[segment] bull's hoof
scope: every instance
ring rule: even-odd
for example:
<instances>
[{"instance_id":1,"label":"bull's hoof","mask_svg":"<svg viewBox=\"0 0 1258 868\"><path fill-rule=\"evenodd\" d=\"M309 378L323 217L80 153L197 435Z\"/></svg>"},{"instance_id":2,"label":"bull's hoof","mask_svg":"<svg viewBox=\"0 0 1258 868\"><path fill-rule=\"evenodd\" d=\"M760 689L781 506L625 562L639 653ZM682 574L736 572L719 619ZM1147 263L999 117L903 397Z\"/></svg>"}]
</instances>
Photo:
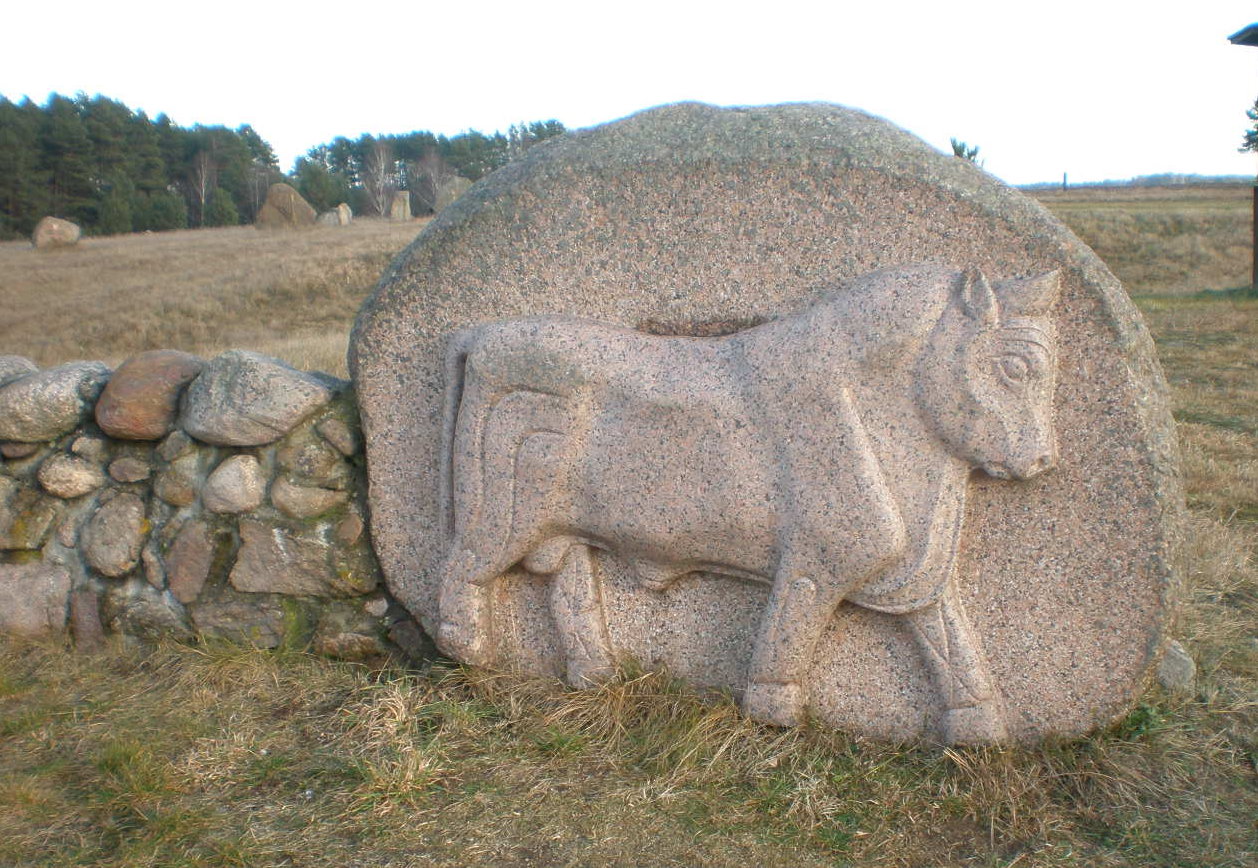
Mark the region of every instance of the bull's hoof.
<instances>
[{"instance_id":1,"label":"bull's hoof","mask_svg":"<svg viewBox=\"0 0 1258 868\"><path fill-rule=\"evenodd\" d=\"M804 722L805 696L802 687L797 684L767 683L750 683L744 693L742 701L742 708L745 715L753 720L784 727L798 726Z\"/></svg>"},{"instance_id":2,"label":"bull's hoof","mask_svg":"<svg viewBox=\"0 0 1258 868\"><path fill-rule=\"evenodd\" d=\"M950 709L945 712L940 725L940 738L945 745L985 745L1002 743L1008 740L1008 735L1004 720L1004 715L999 703L989 701L975 706Z\"/></svg>"},{"instance_id":3,"label":"bull's hoof","mask_svg":"<svg viewBox=\"0 0 1258 868\"><path fill-rule=\"evenodd\" d=\"M492 650L487 636L472 631L457 623L448 621L441 623L436 636L436 643L439 650L453 659L465 664L486 667L492 663Z\"/></svg>"}]
</instances>

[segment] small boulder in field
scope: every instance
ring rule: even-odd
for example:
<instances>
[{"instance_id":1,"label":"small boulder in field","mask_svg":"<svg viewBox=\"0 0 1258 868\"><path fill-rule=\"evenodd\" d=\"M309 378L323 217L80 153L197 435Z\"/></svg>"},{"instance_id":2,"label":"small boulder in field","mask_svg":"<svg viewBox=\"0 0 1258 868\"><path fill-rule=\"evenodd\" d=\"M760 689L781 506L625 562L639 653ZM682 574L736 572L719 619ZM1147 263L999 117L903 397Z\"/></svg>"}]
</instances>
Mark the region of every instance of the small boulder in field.
<instances>
[{"instance_id":1,"label":"small boulder in field","mask_svg":"<svg viewBox=\"0 0 1258 868\"><path fill-rule=\"evenodd\" d=\"M81 236L81 228L71 221L49 216L41 219L36 226L32 236L32 243L38 249L47 249L72 246L78 243Z\"/></svg>"},{"instance_id":2,"label":"small boulder in field","mask_svg":"<svg viewBox=\"0 0 1258 868\"><path fill-rule=\"evenodd\" d=\"M257 217L257 225L261 228L301 228L315 225L317 217L316 212L294 187L284 183L275 183L269 188L266 200Z\"/></svg>"},{"instance_id":3,"label":"small boulder in field","mask_svg":"<svg viewBox=\"0 0 1258 868\"><path fill-rule=\"evenodd\" d=\"M351 208L346 203L342 203L330 210L319 214L318 221L319 225L332 226L344 226L349 225L352 221L353 216Z\"/></svg>"}]
</instances>

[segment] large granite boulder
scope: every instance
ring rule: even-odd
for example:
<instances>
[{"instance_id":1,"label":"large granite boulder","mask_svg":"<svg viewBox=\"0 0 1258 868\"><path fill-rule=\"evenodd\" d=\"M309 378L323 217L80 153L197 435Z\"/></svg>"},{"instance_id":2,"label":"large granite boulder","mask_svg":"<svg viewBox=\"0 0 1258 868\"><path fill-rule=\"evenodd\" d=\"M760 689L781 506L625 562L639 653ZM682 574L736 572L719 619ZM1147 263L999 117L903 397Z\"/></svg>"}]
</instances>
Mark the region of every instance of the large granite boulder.
<instances>
[{"instance_id":1,"label":"large granite boulder","mask_svg":"<svg viewBox=\"0 0 1258 868\"><path fill-rule=\"evenodd\" d=\"M269 188L266 199L257 217L257 227L267 229L280 229L303 228L315 225L317 218L317 212L300 194L296 189L285 183L275 183Z\"/></svg>"},{"instance_id":2,"label":"large granite boulder","mask_svg":"<svg viewBox=\"0 0 1258 868\"><path fill-rule=\"evenodd\" d=\"M977 742L1081 735L1122 715L1157 668L1176 586L1172 555L1181 500L1167 391L1146 328L1116 279L1084 244L1033 200L882 120L829 104L730 109L683 103L542 143L450 204L391 266L354 325L350 356L367 444L373 540L390 589L450 654L466 661L594 680L618 657L667 668L696 683L734 689L754 717L789 724L806 712L820 723L879 738Z\"/></svg>"},{"instance_id":3,"label":"large granite boulder","mask_svg":"<svg viewBox=\"0 0 1258 868\"><path fill-rule=\"evenodd\" d=\"M45 249L74 246L81 238L81 228L73 222L59 218L48 216L41 219L37 224L32 235L32 244L38 249Z\"/></svg>"}]
</instances>

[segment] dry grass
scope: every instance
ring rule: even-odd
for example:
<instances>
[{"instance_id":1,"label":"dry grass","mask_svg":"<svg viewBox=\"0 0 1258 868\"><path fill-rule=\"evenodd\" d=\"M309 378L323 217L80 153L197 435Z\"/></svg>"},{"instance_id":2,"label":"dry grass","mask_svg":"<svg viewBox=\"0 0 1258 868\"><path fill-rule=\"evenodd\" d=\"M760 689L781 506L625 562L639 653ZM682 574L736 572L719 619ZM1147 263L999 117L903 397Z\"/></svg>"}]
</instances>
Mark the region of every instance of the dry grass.
<instances>
[{"instance_id":1,"label":"dry grass","mask_svg":"<svg viewBox=\"0 0 1258 868\"><path fill-rule=\"evenodd\" d=\"M1248 285L1251 279L1252 187L1245 185L1189 187L1076 188L1065 191L1036 191L1034 195L1096 251L1132 294L1183 294Z\"/></svg>"},{"instance_id":2,"label":"dry grass","mask_svg":"<svg viewBox=\"0 0 1258 868\"><path fill-rule=\"evenodd\" d=\"M58 646L0 641L0 864L16 866L383 866L442 865L865 866L1251 866L1258 860L1258 300L1159 298L1140 301L1167 368L1181 435L1192 524L1183 557L1189 593L1177 633L1200 666L1195 693L1173 697L1153 688L1119 726L1088 739L1034 749L939 750L881 745L814 730L780 731L750 723L725 698L697 696L661 674L629 673L603 689L574 693L550 683L455 670L372 670L286 651L166 645L144 652L116 646L99 656L78 656ZM275 338L231 331L236 309L254 308L244 329L292 318L343 336L357 299L376 276L320 258L323 238L223 236L220 256L247 286L239 303L208 250L192 263L180 235L126 242L158 245L149 262L183 262L204 281L171 310L225 323L215 342L194 343L185 325L151 343L211 351L232 343L278 352ZM84 310L150 316L153 309L106 284L76 283L74 303L25 287L20 305L9 298L12 261L38 264L26 271L69 274L76 258L106 254L96 240L81 252L46 258L0 244L4 308L28 317L25 333L0 317L0 346L50 363L84 355L116 359L140 347L98 331L103 348L81 353L66 338ZM358 240L382 263L409 238L385 225L361 225ZM274 247L288 267L230 253L237 241ZM352 291L317 282L344 266ZM118 259L135 263L142 254L122 243Z\"/></svg>"},{"instance_id":3,"label":"dry grass","mask_svg":"<svg viewBox=\"0 0 1258 868\"><path fill-rule=\"evenodd\" d=\"M285 359L301 368L323 370L344 376L349 323L388 262L416 236L426 221L394 222L360 219L347 227L320 227L298 232L261 232L251 226L87 239L74 249L38 252L25 242L0 242L0 352L27 355L42 366L77 359L101 359L114 365L141 350L170 347L210 356L233 347L256 349Z\"/></svg>"}]
</instances>

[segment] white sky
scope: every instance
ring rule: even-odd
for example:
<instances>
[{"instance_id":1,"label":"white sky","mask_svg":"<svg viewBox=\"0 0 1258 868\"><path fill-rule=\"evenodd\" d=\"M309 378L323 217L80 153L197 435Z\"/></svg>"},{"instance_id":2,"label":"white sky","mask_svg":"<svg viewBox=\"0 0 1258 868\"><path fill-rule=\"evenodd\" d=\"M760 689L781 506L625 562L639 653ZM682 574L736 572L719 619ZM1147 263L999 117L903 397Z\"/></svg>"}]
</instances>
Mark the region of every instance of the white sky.
<instances>
[{"instance_id":1,"label":"white sky","mask_svg":"<svg viewBox=\"0 0 1258 868\"><path fill-rule=\"evenodd\" d=\"M426 129L439 133L504 130L513 122L556 118L570 127L590 126L658 104L691 99L725 105L824 100L877 113L948 152L951 135L980 146L987 170L1013 184L1060 180L1065 170L1073 183L1155 173L1252 174L1258 161L1236 151L1258 88L1258 48L1232 46L1225 37L1258 19L1258 6L1237 0L1117 2L1102 0L914 2L878 0L801 3L790 0L699 2L527 2L284 2L221 0L197 3L60 0L50 5L14 2L0 16L0 94L44 102L50 92L101 94L184 124L252 124L275 149L285 170L307 149L336 137Z\"/></svg>"}]
</instances>

